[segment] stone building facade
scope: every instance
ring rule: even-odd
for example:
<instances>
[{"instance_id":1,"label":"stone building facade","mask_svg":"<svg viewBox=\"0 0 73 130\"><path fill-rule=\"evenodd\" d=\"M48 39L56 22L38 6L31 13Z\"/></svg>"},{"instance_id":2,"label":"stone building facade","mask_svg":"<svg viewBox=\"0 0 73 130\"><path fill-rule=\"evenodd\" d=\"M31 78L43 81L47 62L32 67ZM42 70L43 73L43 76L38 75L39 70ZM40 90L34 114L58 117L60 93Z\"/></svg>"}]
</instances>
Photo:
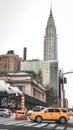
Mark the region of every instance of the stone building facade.
<instances>
[{"instance_id":1,"label":"stone building facade","mask_svg":"<svg viewBox=\"0 0 73 130\"><path fill-rule=\"evenodd\" d=\"M23 92L22 93L25 95L26 99L25 97L26 103L26 104L30 104L41 105L46 105L46 91L44 87L36 80L34 78L32 74L27 73L23 71L18 71L20 72L12 73L14 72L3 74L4 73L0 74L0 80L3 80L10 84L10 85L14 87L18 87L19 90Z\"/></svg>"},{"instance_id":2,"label":"stone building facade","mask_svg":"<svg viewBox=\"0 0 73 130\"><path fill-rule=\"evenodd\" d=\"M0 72L7 72L12 71L16 71L20 69L20 63L21 59L16 55L15 56L13 49L12 51L8 51L7 54L0 55Z\"/></svg>"}]
</instances>

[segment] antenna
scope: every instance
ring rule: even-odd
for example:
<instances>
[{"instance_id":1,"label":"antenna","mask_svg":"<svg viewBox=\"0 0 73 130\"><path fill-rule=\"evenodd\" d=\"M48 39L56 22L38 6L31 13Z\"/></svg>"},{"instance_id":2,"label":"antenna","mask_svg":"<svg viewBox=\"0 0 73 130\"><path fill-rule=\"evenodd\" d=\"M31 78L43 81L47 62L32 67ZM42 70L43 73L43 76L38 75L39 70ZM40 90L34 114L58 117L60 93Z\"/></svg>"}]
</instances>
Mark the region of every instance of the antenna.
<instances>
[{"instance_id":1,"label":"antenna","mask_svg":"<svg viewBox=\"0 0 73 130\"><path fill-rule=\"evenodd\" d=\"M51 1L51 8L50 8L52 11L52 0Z\"/></svg>"},{"instance_id":2,"label":"antenna","mask_svg":"<svg viewBox=\"0 0 73 130\"><path fill-rule=\"evenodd\" d=\"M50 11L50 16L52 16L52 0L51 0Z\"/></svg>"}]
</instances>

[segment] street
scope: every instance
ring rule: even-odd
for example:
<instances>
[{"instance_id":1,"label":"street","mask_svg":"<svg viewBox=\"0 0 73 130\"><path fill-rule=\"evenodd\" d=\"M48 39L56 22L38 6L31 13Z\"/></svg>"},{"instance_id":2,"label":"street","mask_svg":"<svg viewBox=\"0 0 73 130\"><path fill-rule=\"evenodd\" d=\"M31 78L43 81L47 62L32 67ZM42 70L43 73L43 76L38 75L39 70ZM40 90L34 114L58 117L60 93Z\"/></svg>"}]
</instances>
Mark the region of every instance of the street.
<instances>
[{"instance_id":1,"label":"street","mask_svg":"<svg viewBox=\"0 0 73 130\"><path fill-rule=\"evenodd\" d=\"M65 124L57 124L53 121L44 121L41 123L33 122L28 119L26 120L15 120L14 117L4 118L0 117L0 130L18 130L16 129L20 130L27 129L25 130L30 130L32 127L32 130L35 130L33 129L38 130L42 130L40 129L47 130L45 129L54 130L73 130L73 117L71 117L71 120Z\"/></svg>"}]
</instances>

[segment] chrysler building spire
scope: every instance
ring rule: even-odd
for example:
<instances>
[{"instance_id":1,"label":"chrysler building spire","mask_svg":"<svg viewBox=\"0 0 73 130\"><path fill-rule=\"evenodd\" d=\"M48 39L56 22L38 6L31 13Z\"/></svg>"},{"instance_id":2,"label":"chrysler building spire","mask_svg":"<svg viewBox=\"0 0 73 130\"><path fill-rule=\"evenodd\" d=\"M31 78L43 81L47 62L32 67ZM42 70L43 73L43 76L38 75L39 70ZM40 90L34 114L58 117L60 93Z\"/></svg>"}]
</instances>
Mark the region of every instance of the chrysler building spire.
<instances>
[{"instance_id":1,"label":"chrysler building spire","mask_svg":"<svg viewBox=\"0 0 73 130\"><path fill-rule=\"evenodd\" d=\"M52 8L51 6L49 18L48 19L46 28L45 32L44 43L44 60L57 60L57 40L56 29L54 20L52 12Z\"/></svg>"}]
</instances>

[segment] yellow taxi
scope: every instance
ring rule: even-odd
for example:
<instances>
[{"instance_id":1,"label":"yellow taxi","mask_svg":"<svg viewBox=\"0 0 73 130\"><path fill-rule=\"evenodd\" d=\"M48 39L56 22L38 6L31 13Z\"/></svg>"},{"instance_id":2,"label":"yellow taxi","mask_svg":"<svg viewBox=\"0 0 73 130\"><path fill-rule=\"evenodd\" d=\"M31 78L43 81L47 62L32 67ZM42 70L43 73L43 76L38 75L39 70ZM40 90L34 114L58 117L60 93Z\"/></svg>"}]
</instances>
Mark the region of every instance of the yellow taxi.
<instances>
[{"instance_id":1,"label":"yellow taxi","mask_svg":"<svg viewBox=\"0 0 73 130\"><path fill-rule=\"evenodd\" d=\"M30 119L33 121L35 121L39 123L43 121L44 120L56 121L56 123L62 123L63 124L70 120L70 116L68 111L66 110L68 109L62 108L46 108L41 111L39 112L34 112L29 116L29 120Z\"/></svg>"},{"instance_id":2,"label":"yellow taxi","mask_svg":"<svg viewBox=\"0 0 73 130\"><path fill-rule=\"evenodd\" d=\"M15 118L16 120L21 119L19 120L26 119L27 119L27 111L25 110L16 110L15 113Z\"/></svg>"}]
</instances>

